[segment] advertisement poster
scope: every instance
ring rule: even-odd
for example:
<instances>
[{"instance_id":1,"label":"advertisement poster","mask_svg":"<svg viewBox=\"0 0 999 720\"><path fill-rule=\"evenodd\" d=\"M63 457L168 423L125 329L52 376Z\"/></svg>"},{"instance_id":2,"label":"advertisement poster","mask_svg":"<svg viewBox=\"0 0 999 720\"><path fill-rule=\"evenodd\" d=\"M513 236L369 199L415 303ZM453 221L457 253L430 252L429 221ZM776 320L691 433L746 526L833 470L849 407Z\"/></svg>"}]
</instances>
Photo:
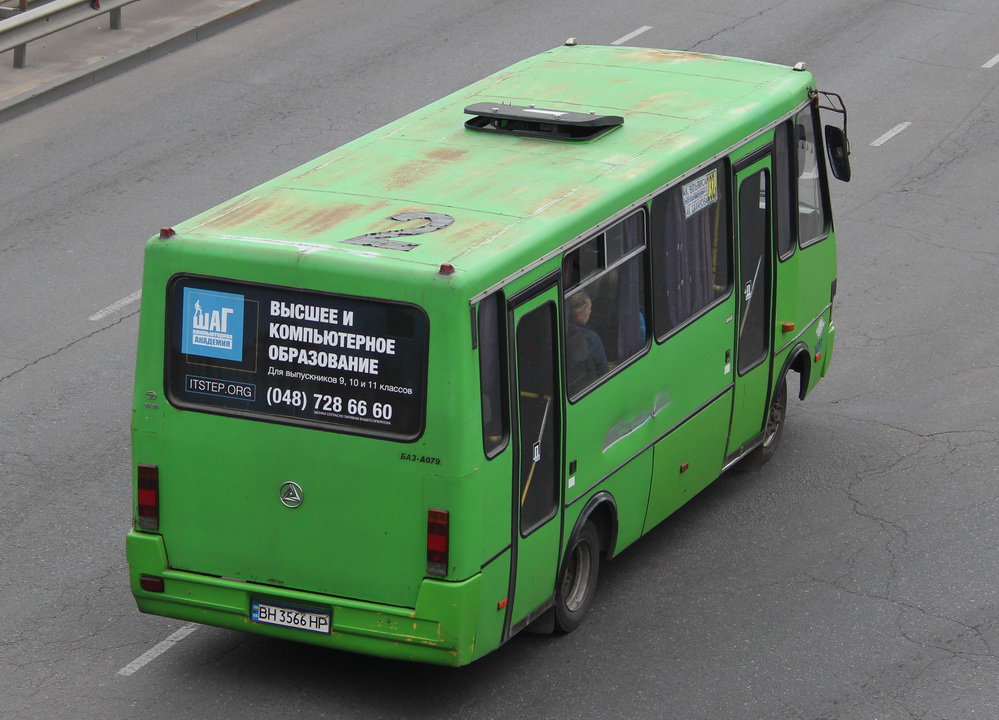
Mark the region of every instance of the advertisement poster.
<instances>
[{"instance_id":1,"label":"advertisement poster","mask_svg":"<svg viewBox=\"0 0 999 720\"><path fill-rule=\"evenodd\" d=\"M270 286L184 276L171 282L168 301L170 343L167 350L168 399L178 407L403 440L415 440L422 431L425 404L428 322L421 309L411 305Z\"/></svg>"}]
</instances>

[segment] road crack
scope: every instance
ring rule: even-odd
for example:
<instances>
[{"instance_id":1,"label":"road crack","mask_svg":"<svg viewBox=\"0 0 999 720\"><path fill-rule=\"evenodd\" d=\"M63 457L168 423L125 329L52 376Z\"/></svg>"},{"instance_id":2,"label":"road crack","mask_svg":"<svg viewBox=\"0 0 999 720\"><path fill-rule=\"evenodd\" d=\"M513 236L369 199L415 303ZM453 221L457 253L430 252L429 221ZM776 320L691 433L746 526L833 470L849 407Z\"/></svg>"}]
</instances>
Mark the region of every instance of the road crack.
<instances>
[{"instance_id":1,"label":"road crack","mask_svg":"<svg viewBox=\"0 0 999 720\"><path fill-rule=\"evenodd\" d=\"M120 318L114 322L100 328L90 333L77 338L63 346L51 352L41 356L27 363L4 376L0 376L0 384L46 360L54 357L74 346L84 341L94 337L116 326L138 314L139 310L136 309Z\"/></svg>"}]
</instances>

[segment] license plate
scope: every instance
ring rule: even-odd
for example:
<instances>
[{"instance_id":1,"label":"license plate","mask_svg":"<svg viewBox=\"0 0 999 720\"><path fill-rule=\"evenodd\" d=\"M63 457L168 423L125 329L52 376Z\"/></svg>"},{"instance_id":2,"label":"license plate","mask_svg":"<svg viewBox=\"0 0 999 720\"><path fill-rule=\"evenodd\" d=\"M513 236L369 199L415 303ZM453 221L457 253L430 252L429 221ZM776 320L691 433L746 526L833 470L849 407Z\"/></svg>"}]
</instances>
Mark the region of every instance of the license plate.
<instances>
[{"instance_id":1,"label":"license plate","mask_svg":"<svg viewBox=\"0 0 999 720\"><path fill-rule=\"evenodd\" d=\"M251 601L251 621L326 634L331 632L331 611L325 611L317 610L311 611L265 603L257 601Z\"/></svg>"}]
</instances>

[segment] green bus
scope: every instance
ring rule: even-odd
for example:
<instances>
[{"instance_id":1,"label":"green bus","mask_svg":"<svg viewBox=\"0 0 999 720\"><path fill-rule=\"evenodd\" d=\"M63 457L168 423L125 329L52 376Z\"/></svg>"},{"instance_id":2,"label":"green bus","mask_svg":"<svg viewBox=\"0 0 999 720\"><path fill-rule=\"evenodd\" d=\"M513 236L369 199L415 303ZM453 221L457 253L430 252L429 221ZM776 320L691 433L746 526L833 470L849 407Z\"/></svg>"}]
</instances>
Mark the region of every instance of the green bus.
<instances>
[{"instance_id":1,"label":"green bus","mask_svg":"<svg viewBox=\"0 0 999 720\"><path fill-rule=\"evenodd\" d=\"M161 233L146 244L132 425L134 524L126 539L131 588L141 612L375 655L450 665L468 664L525 629L567 632L578 626L593 601L600 563L615 556L732 466L759 467L778 446L791 386L802 400L827 372L833 350L836 255L826 170L849 179L844 107L836 94L819 93L805 68L658 49L585 46L571 42L506 69ZM842 127L820 125L820 107L843 114Z\"/></svg>"}]
</instances>

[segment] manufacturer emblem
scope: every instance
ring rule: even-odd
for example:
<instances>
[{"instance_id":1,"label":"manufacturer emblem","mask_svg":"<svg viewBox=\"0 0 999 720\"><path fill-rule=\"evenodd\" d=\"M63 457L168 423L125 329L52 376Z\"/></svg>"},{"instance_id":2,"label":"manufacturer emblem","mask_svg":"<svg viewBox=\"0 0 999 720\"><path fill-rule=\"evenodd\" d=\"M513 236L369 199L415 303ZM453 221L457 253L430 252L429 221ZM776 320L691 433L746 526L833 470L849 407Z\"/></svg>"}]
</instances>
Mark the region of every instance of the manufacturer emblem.
<instances>
[{"instance_id":1,"label":"manufacturer emblem","mask_svg":"<svg viewBox=\"0 0 999 720\"><path fill-rule=\"evenodd\" d=\"M279 491L279 496L280 500L286 507L293 508L299 507L303 501L303 492L301 486L294 482L289 481L282 484Z\"/></svg>"}]
</instances>

